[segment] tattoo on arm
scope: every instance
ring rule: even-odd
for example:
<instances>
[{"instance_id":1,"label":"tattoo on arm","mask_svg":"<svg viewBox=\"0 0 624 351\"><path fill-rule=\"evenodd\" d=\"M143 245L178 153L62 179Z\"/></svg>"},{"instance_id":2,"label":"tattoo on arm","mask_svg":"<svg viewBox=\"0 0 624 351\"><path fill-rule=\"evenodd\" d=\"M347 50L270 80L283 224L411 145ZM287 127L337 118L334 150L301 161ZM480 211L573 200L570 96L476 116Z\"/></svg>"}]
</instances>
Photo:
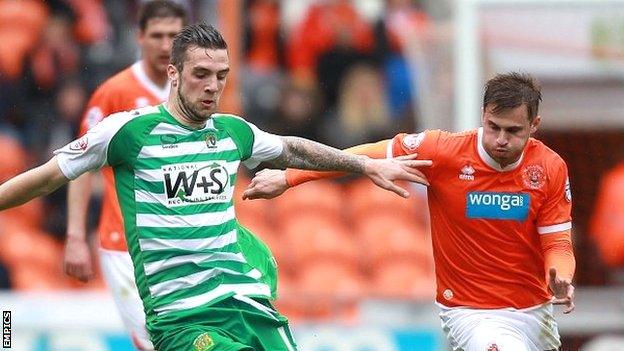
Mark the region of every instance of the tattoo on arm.
<instances>
[{"instance_id":1,"label":"tattoo on arm","mask_svg":"<svg viewBox=\"0 0 624 351\"><path fill-rule=\"evenodd\" d=\"M363 173L364 171L366 156L348 154L332 147L316 142L302 138L294 137L282 137L284 148L281 155L268 162L275 166L281 168L294 168L310 170L327 171L340 171L352 173Z\"/></svg>"}]
</instances>

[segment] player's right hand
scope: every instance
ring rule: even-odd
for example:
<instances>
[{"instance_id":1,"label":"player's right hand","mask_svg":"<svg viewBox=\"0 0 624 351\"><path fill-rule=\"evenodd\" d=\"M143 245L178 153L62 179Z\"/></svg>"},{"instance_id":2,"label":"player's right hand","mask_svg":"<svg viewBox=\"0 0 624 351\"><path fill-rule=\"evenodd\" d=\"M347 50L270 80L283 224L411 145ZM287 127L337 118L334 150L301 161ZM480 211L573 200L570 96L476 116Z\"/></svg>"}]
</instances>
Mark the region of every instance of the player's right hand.
<instances>
[{"instance_id":1,"label":"player's right hand","mask_svg":"<svg viewBox=\"0 0 624 351\"><path fill-rule=\"evenodd\" d=\"M243 200L250 200L262 198L267 199L275 198L285 192L289 187L289 186L286 180L286 172L278 169L263 169L255 175L242 195Z\"/></svg>"},{"instance_id":2,"label":"player's right hand","mask_svg":"<svg viewBox=\"0 0 624 351\"><path fill-rule=\"evenodd\" d=\"M65 244L63 263L64 272L68 275L77 279L83 282L87 282L94 277L92 258L90 248L86 240L77 239L68 237Z\"/></svg>"},{"instance_id":3,"label":"player's right hand","mask_svg":"<svg viewBox=\"0 0 624 351\"><path fill-rule=\"evenodd\" d=\"M565 279L558 276L557 271L554 267L551 267L548 272L549 276L549 287L552 292L554 296L551 302L555 305L564 305L565 307L563 314L568 314L575 310L574 299L574 292L575 288L572 284L570 279Z\"/></svg>"}]
</instances>

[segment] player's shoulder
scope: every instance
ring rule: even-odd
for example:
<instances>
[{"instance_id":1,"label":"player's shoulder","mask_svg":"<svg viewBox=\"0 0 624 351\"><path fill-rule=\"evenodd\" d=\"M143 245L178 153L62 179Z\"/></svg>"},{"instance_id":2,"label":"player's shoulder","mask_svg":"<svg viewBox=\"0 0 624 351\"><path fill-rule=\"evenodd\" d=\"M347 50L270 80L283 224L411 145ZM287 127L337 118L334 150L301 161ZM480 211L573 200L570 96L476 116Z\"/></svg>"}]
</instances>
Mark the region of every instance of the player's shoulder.
<instances>
[{"instance_id":1,"label":"player's shoulder","mask_svg":"<svg viewBox=\"0 0 624 351\"><path fill-rule=\"evenodd\" d=\"M158 105L154 106L148 106L127 111L123 111L114 113L105 118L97 124L108 124L113 125L118 124L122 124L124 125L131 121L144 119L151 118L156 118L161 116L161 112Z\"/></svg>"},{"instance_id":2,"label":"player's shoulder","mask_svg":"<svg viewBox=\"0 0 624 351\"><path fill-rule=\"evenodd\" d=\"M468 145L476 141L478 132L477 129L460 132L452 132L444 130L433 130L425 131L428 139L436 141L439 150L447 153L462 152L468 149Z\"/></svg>"},{"instance_id":3,"label":"player's shoulder","mask_svg":"<svg viewBox=\"0 0 624 351\"><path fill-rule=\"evenodd\" d=\"M222 123L249 123L242 117L234 114L222 113L215 113L211 115L211 117L215 122Z\"/></svg>"},{"instance_id":4,"label":"player's shoulder","mask_svg":"<svg viewBox=\"0 0 624 351\"><path fill-rule=\"evenodd\" d=\"M401 133L395 136L390 145L393 155L418 153L424 157L435 159L439 161L442 159L453 159L453 157L468 150L477 149L471 146L475 141L477 134L476 130L459 133L453 133L448 131L437 129L433 129L411 134Z\"/></svg>"},{"instance_id":5,"label":"player's shoulder","mask_svg":"<svg viewBox=\"0 0 624 351\"><path fill-rule=\"evenodd\" d=\"M224 113L216 113L211 116L215 129L232 129L237 130L241 128L245 130L250 130L252 124L250 123L240 116L232 114Z\"/></svg>"},{"instance_id":6,"label":"player's shoulder","mask_svg":"<svg viewBox=\"0 0 624 351\"><path fill-rule=\"evenodd\" d=\"M470 139L476 137L477 133L476 130L473 130L456 133L450 132L445 130L437 129L428 129L423 131L415 133L402 133L398 135L399 139L405 142L410 143L418 143L418 144L426 139L429 140L436 140L454 142L459 142Z\"/></svg>"},{"instance_id":7,"label":"player's shoulder","mask_svg":"<svg viewBox=\"0 0 624 351\"><path fill-rule=\"evenodd\" d=\"M539 140L534 138L530 138L527 146L526 151L532 159L538 160L548 166L555 167L565 167L566 165L565 160L556 152Z\"/></svg>"},{"instance_id":8,"label":"player's shoulder","mask_svg":"<svg viewBox=\"0 0 624 351\"><path fill-rule=\"evenodd\" d=\"M159 104L160 105L155 105L142 107L131 110L124 112L130 114L133 118L137 118L150 116L151 117L159 117L163 115L163 113L161 110L161 105Z\"/></svg>"},{"instance_id":9,"label":"player's shoulder","mask_svg":"<svg viewBox=\"0 0 624 351\"><path fill-rule=\"evenodd\" d=\"M457 132L453 132L442 130L437 130L440 139L445 140L451 142L467 142L471 141L477 137L478 132L477 128L465 131Z\"/></svg>"}]
</instances>

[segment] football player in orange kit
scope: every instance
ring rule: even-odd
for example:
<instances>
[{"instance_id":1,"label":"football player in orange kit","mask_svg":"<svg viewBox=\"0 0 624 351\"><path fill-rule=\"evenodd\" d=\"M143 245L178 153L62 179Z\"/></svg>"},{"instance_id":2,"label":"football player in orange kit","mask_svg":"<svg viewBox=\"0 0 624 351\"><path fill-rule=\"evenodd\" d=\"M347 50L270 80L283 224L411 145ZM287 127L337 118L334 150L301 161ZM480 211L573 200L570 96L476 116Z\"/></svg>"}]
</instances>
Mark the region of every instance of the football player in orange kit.
<instances>
[{"instance_id":1,"label":"football player in orange kit","mask_svg":"<svg viewBox=\"0 0 624 351\"><path fill-rule=\"evenodd\" d=\"M541 119L538 113L541 91L536 81L527 74L511 73L498 75L486 83L483 103L482 128L458 133L430 130L417 134L400 134L389 140L353 147L349 151L378 158L399 156L417 153L419 159L433 160L432 167L420 169L429 180L428 194L437 286L437 301L443 328L453 349L466 351L505 350L556 350L561 344L553 312L553 304L565 304L564 314L573 311L574 288L572 282L575 266L571 240L571 193L566 164L559 155L531 136L537 130ZM277 196L289 188L310 180L341 175L338 173L290 170L266 170L259 172L243 194L244 199L269 198Z\"/></svg>"},{"instance_id":2,"label":"football player in orange kit","mask_svg":"<svg viewBox=\"0 0 624 351\"><path fill-rule=\"evenodd\" d=\"M138 15L139 30L137 39L141 50L141 59L104 82L94 93L89 102L81 124L79 137L83 135L103 118L117 112L158 104L166 100L169 94L169 83L166 69L170 61L170 54L174 37L186 23L186 13L182 7L171 1L156 0L144 3ZM98 230L100 241L100 261L103 274L111 291L125 326L136 348L140 350L154 350L145 329L145 317L134 279L133 268L124 237L123 223L116 195L112 169L107 167L102 170L104 181L104 194ZM68 190L68 214L67 237L65 245L64 269L67 274L83 281L89 280L93 275L92 259L87 241L86 219L89 200L91 193L91 174L87 173L70 183Z\"/></svg>"}]
</instances>

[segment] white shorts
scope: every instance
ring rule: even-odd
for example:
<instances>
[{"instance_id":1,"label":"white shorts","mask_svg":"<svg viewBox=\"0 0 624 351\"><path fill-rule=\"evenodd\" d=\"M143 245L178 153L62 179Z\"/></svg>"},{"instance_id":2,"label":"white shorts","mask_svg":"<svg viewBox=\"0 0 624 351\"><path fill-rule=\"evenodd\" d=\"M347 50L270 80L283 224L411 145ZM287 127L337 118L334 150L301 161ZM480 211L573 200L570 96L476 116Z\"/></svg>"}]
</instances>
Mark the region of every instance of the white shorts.
<instances>
[{"instance_id":1,"label":"white shorts","mask_svg":"<svg viewBox=\"0 0 624 351\"><path fill-rule=\"evenodd\" d=\"M130 256L128 252L120 251L108 250L100 248L100 263L104 277L112 294L118 310L126 329L129 333L134 346L139 350L144 351L152 351L154 349L145 326L146 319L142 302L139 296L134 276L134 270Z\"/></svg>"},{"instance_id":2,"label":"white shorts","mask_svg":"<svg viewBox=\"0 0 624 351\"><path fill-rule=\"evenodd\" d=\"M561 346L557 325L553 313L553 306L550 302L542 305L520 310L512 309L501 309L491 310L466 308L462 307L450 308L439 304L442 328L446 335L453 350L458 351L533 351L556 350Z\"/></svg>"}]
</instances>

